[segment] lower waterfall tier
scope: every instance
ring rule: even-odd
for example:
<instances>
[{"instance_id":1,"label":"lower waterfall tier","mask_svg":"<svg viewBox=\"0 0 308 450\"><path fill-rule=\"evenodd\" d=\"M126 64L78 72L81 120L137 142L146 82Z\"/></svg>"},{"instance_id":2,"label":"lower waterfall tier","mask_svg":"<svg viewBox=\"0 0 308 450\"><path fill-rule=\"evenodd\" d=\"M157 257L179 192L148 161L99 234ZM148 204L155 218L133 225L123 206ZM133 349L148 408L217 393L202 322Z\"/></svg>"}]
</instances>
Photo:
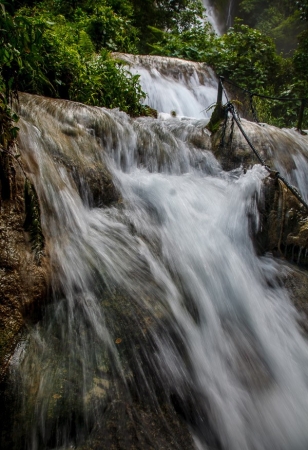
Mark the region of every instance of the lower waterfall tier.
<instances>
[{"instance_id":1,"label":"lower waterfall tier","mask_svg":"<svg viewBox=\"0 0 308 450\"><path fill-rule=\"evenodd\" d=\"M4 428L0 442L3 449L56 450L74 448L79 450L138 449L306 450L308 446L308 345L299 324L300 317L282 283L292 275L292 269L283 258L275 259L272 254L256 252L256 237L263 231L265 187L270 181L263 167L247 163L244 145L236 135L229 155L234 168L227 167L228 155L213 155L211 137L205 127L206 119L131 119L122 112L21 94L19 107L20 121L19 145L22 166L37 195L38 210L32 197L33 210L38 212L28 220L39 220L44 238L43 258L48 259L50 270L47 299L40 316L26 327L11 361L5 396L7 406L1 417ZM270 127L265 130L243 121L248 133L262 140L263 150L275 165L279 159L275 151L283 148L285 140L293 142L293 153L285 156L281 168L303 189L305 178L302 161L306 161L307 144L304 137ZM241 154L246 167L235 164ZM267 135L273 144L266 147Z\"/></svg>"}]
</instances>

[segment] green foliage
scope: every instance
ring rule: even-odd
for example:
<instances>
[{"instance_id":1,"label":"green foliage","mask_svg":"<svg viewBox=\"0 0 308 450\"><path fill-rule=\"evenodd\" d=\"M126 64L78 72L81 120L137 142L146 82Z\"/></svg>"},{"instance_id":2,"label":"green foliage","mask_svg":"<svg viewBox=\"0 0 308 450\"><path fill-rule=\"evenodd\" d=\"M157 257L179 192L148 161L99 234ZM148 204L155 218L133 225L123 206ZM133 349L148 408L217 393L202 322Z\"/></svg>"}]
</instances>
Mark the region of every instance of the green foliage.
<instances>
[{"instance_id":1,"label":"green foliage","mask_svg":"<svg viewBox=\"0 0 308 450\"><path fill-rule=\"evenodd\" d=\"M40 56L38 51L40 46L43 30L41 27L35 27L26 19L19 15L13 16L8 13L2 3L0 3L0 150L10 154L10 148L16 138L19 129L16 125L18 118L16 114L12 112L10 105L14 97L16 98L20 83L21 78L27 71L31 71L34 77L38 79L42 78L43 74L39 69Z\"/></svg>"},{"instance_id":2,"label":"green foliage","mask_svg":"<svg viewBox=\"0 0 308 450\"><path fill-rule=\"evenodd\" d=\"M216 40L216 48L208 55L207 62L215 67L216 72L229 78L236 80L236 83L251 90L257 90L261 92L274 85L280 73L282 58L277 55L275 46L272 40L264 35L259 31L244 25L238 20L232 28L230 28L226 34Z\"/></svg>"},{"instance_id":3,"label":"green foliage","mask_svg":"<svg viewBox=\"0 0 308 450\"><path fill-rule=\"evenodd\" d=\"M8 97L18 90L79 101L91 105L117 107L134 115L146 113L139 101L145 96L140 87L138 76L133 76L118 62L111 58L110 51L136 53L150 51L154 54L178 57L208 63L220 74L232 79L243 87L259 93L274 96L307 97L307 77L308 36L300 17L307 18L307 0L300 0L295 3L289 0L240 0L240 13L247 23L236 22L222 37L215 35L209 23L204 20L204 10L201 0L12 0L9 5L9 15L3 8L0 12L0 64L0 91L4 92L4 112ZM294 124L297 105L284 106L255 99L260 118L278 124ZM295 36L301 32L299 44L292 58L283 58L276 50L272 36L278 44L286 49L294 48ZM226 0L220 0L215 3L222 11L226 6Z\"/></svg>"},{"instance_id":4,"label":"green foliage","mask_svg":"<svg viewBox=\"0 0 308 450\"><path fill-rule=\"evenodd\" d=\"M8 105L7 101L4 95L0 93L0 150L8 150L14 141L17 136L18 130L19 130L16 124L18 121L18 116L14 113L12 111Z\"/></svg>"},{"instance_id":5,"label":"green foliage","mask_svg":"<svg viewBox=\"0 0 308 450\"><path fill-rule=\"evenodd\" d=\"M87 33L83 30L81 30L79 34L78 45L79 50L81 54L85 56L87 59L91 57L94 52L94 46L92 41Z\"/></svg>"},{"instance_id":6,"label":"green foliage","mask_svg":"<svg viewBox=\"0 0 308 450\"><path fill-rule=\"evenodd\" d=\"M203 61L213 66L217 73L236 80L243 87L249 87L252 89L265 89L268 84L273 85L279 75L282 62L282 58L277 55L275 45L271 39L263 35L260 31L252 29L238 21L237 21L234 27L230 28L226 34L220 37L214 34L209 24L198 24L194 27L181 33L176 30L169 32L161 33L159 41L152 45L153 53L196 60L197 61Z\"/></svg>"},{"instance_id":7,"label":"green foliage","mask_svg":"<svg viewBox=\"0 0 308 450\"><path fill-rule=\"evenodd\" d=\"M176 28L168 32L163 32L152 27L151 30L157 41L150 45L152 54L183 58L188 60L201 61L208 61L208 56L214 49L217 43L217 37L214 33L211 26L208 22L203 23L198 23L193 27L187 30L180 31Z\"/></svg>"},{"instance_id":8,"label":"green foliage","mask_svg":"<svg viewBox=\"0 0 308 450\"><path fill-rule=\"evenodd\" d=\"M85 61L83 65L80 66L80 70L77 77L73 82L70 88L69 96L73 100L92 105L101 106L106 106L110 108L118 107L122 110L133 115L140 115L143 110L140 100L146 96L142 91L139 82L139 75L133 75L124 68L123 63L111 58L107 51L102 51L100 55L94 57L90 60Z\"/></svg>"},{"instance_id":9,"label":"green foliage","mask_svg":"<svg viewBox=\"0 0 308 450\"><path fill-rule=\"evenodd\" d=\"M308 0L297 0L296 3L296 5L300 13L301 20L308 20Z\"/></svg>"},{"instance_id":10,"label":"green foliage","mask_svg":"<svg viewBox=\"0 0 308 450\"><path fill-rule=\"evenodd\" d=\"M258 29L268 36L273 38L279 51L282 51L286 54L292 51L296 48L297 41L296 37L304 29L304 25L300 22L300 16L299 5L290 0L271 0L271 2L264 0L241 0L239 6L238 15L250 26ZM305 0L299 3L305 3Z\"/></svg>"},{"instance_id":11,"label":"green foliage","mask_svg":"<svg viewBox=\"0 0 308 450\"><path fill-rule=\"evenodd\" d=\"M308 67L307 63L308 59L308 29L299 35L299 43L297 49L294 54L293 59L294 73L293 82L291 88L292 93L300 97L308 99ZM307 129L308 127L308 100L306 100L306 104L304 120L304 128Z\"/></svg>"},{"instance_id":12,"label":"green foliage","mask_svg":"<svg viewBox=\"0 0 308 450\"><path fill-rule=\"evenodd\" d=\"M308 67L307 63L308 59L308 30L304 31L299 37L299 44L297 49L293 57L294 65L296 71L299 79L303 79L303 81L307 81L308 79Z\"/></svg>"},{"instance_id":13,"label":"green foliage","mask_svg":"<svg viewBox=\"0 0 308 450\"><path fill-rule=\"evenodd\" d=\"M46 11L50 1L41 2L36 8L23 7L18 12L32 28L43 30L40 39L40 57L37 61L37 66L42 76L37 77L33 70L25 70L22 77L19 81L19 89L28 92L80 101L87 104L103 106L111 108L118 107L125 111L135 115L142 113L143 109L139 102L144 95L140 87L138 76L133 76L115 61L106 49L125 51L136 51L137 38L135 29L114 13L109 6L103 7L96 4L95 13L88 15L80 8L76 8L73 16L68 19L63 15L59 14L55 16L52 11ZM66 8L71 2L61 4L57 10Z\"/></svg>"},{"instance_id":14,"label":"green foliage","mask_svg":"<svg viewBox=\"0 0 308 450\"><path fill-rule=\"evenodd\" d=\"M297 98L308 97L308 88L307 84L308 76L307 68L308 48L308 33L304 32L300 37L299 45L292 59L283 57L277 53L274 41L259 30L251 28L236 20L234 26L224 35L220 36L214 35L208 24L198 24L190 29L180 33L176 28L165 33L155 29L151 29L157 40L152 46L152 53L206 62L212 66L218 74L230 79L240 86L253 92L269 96ZM271 101L255 97L255 104L260 120L279 126L295 126L301 102L285 102Z\"/></svg>"},{"instance_id":15,"label":"green foliage","mask_svg":"<svg viewBox=\"0 0 308 450\"><path fill-rule=\"evenodd\" d=\"M179 32L187 30L198 23L200 19L203 15L204 9L200 0L131 0L133 7L133 25L139 29L140 39L139 51L142 53L149 51L149 44L153 44L151 27L162 30L176 30Z\"/></svg>"},{"instance_id":16,"label":"green foliage","mask_svg":"<svg viewBox=\"0 0 308 450\"><path fill-rule=\"evenodd\" d=\"M86 29L94 44L97 52L103 47L115 51L133 53L137 53L137 45L138 41L137 36L137 30L133 27L128 19L115 14L111 7L101 6L96 8L95 13L89 17Z\"/></svg>"},{"instance_id":17,"label":"green foliage","mask_svg":"<svg viewBox=\"0 0 308 450\"><path fill-rule=\"evenodd\" d=\"M269 21L276 26L280 24L284 19L291 15L297 10L296 6L294 1L288 0L272 0L269 3L268 0L241 0L239 6L239 11L243 17L246 23L252 26L259 28L265 22Z\"/></svg>"},{"instance_id":18,"label":"green foliage","mask_svg":"<svg viewBox=\"0 0 308 450\"><path fill-rule=\"evenodd\" d=\"M308 97L307 75L308 75L306 62L308 46L307 41L303 38L303 49L300 45L293 59L285 58L277 54L273 40L257 30L251 28L236 21L235 26L228 31L226 35L222 36L219 41L218 52L210 57L208 61L214 66L217 72L233 80L242 87L259 94L273 97L294 98ZM296 126L301 101L276 101L254 97L254 101L259 120L278 126ZM305 117L304 126L308 125Z\"/></svg>"},{"instance_id":19,"label":"green foliage","mask_svg":"<svg viewBox=\"0 0 308 450\"><path fill-rule=\"evenodd\" d=\"M20 80L26 72L31 72L33 79L41 79L43 75L40 69L40 64L41 60L40 51L44 29L44 24L34 24L25 17L20 15L11 16L5 9L4 5L0 2L0 91L4 93L4 101L8 104L11 95L16 95L20 85Z\"/></svg>"}]
</instances>

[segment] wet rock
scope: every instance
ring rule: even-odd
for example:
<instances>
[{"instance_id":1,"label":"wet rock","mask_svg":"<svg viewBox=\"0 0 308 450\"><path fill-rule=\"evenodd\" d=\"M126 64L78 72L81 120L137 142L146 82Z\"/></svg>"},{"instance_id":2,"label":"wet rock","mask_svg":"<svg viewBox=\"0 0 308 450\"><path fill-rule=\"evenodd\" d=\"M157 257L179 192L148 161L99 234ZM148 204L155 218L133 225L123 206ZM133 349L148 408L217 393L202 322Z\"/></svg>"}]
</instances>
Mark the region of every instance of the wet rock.
<instances>
[{"instance_id":1,"label":"wet rock","mask_svg":"<svg viewBox=\"0 0 308 450\"><path fill-rule=\"evenodd\" d=\"M67 158L66 156L57 154L58 155L54 155L54 160L63 165L69 172L74 180L80 195L84 202L91 207L109 206L120 201L120 196L114 185L111 174L103 164L98 160L95 165L89 166L82 166L78 164L78 161Z\"/></svg>"},{"instance_id":2,"label":"wet rock","mask_svg":"<svg viewBox=\"0 0 308 450\"><path fill-rule=\"evenodd\" d=\"M272 252L275 256L279 256L298 264L307 265L308 261L307 255L308 251L308 211L288 189L281 181L269 177L265 179L263 193L263 198L259 205L261 216L261 225L259 231L256 236L256 243L259 253L263 254L268 251Z\"/></svg>"},{"instance_id":3,"label":"wet rock","mask_svg":"<svg viewBox=\"0 0 308 450\"><path fill-rule=\"evenodd\" d=\"M255 239L257 251L261 254L271 251L275 256L282 256L290 261L300 264L307 264L308 242L308 211L282 181L275 178L275 173L270 174L264 181L263 196L259 204L259 208L261 216L261 225ZM306 151L308 143L307 137L299 134L294 130L282 130L265 124L259 125L242 119L241 123L250 141L266 165L283 173L285 177L293 176L298 164L303 164L307 163ZM260 162L238 128L229 118L226 126L222 123L218 131L212 135L213 152L225 171L232 170L240 166L245 170Z\"/></svg>"},{"instance_id":4,"label":"wet rock","mask_svg":"<svg viewBox=\"0 0 308 450\"><path fill-rule=\"evenodd\" d=\"M38 169L34 154L39 144L41 152L46 152L59 171L64 168L73 180L83 201L91 207L108 206L119 201L121 196L115 186L113 179L102 152L100 158L98 149L104 148L104 140L108 138L101 132L105 129L111 132L111 137L117 146L117 136L112 135L112 121L108 115L95 115L95 109L90 110L87 106L62 100L47 99L43 97L20 94L19 110L20 118L19 146L21 150L26 171L30 174ZM71 116L65 113L69 104L74 108ZM42 117L38 114L42 111Z\"/></svg>"},{"instance_id":5,"label":"wet rock","mask_svg":"<svg viewBox=\"0 0 308 450\"><path fill-rule=\"evenodd\" d=\"M283 279L283 284L287 289L292 300L296 308L300 312L299 319L299 323L302 328L304 333L308 335L308 274L307 270L293 266L290 266L289 270L286 274Z\"/></svg>"},{"instance_id":6,"label":"wet rock","mask_svg":"<svg viewBox=\"0 0 308 450\"><path fill-rule=\"evenodd\" d=\"M134 401L128 398L123 389L122 395L120 391L114 391L111 399L99 423L96 424L91 433L90 438L77 450L142 450L146 449L153 450L171 450L178 449L193 450L195 447L191 436L186 424L182 420L175 412L172 406L168 404L162 404L156 410L151 406L146 404L146 397L143 403Z\"/></svg>"},{"instance_id":7,"label":"wet rock","mask_svg":"<svg viewBox=\"0 0 308 450\"><path fill-rule=\"evenodd\" d=\"M306 150L308 143L308 136L302 136L294 130L285 129L281 129L265 124L260 124L241 119L241 124L250 141L263 160L265 164L276 170L291 173L299 163L296 159L299 155L307 161ZM217 132L212 135L212 147L215 157L221 162L223 169L228 171L240 166L247 169L259 163L258 159L242 134L236 123L232 123L231 116L226 123L222 122Z\"/></svg>"},{"instance_id":8,"label":"wet rock","mask_svg":"<svg viewBox=\"0 0 308 450\"><path fill-rule=\"evenodd\" d=\"M160 74L167 76L172 76L175 80L179 80L183 79L188 80L194 75L196 75L201 83L208 83L213 75L212 69L204 63L200 63L176 58L170 58L162 56L148 55L134 55L122 53L112 53L113 57L122 61L129 66L141 66L150 70L155 64L157 70L159 70Z\"/></svg>"},{"instance_id":9,"label":"wet rock","mask_svg":"<svg viewBox=\"0 0 308 450\"><path fill-rule=\"evenodd\" d=\"M26 215L24 193L25 177L16 161L10 156L6 154L6 160L0 159L1 170L10 173L5 194L1 190L0 239L0 380L5 375L8 363L11 355L20 338L20 333L27 320L33 320L37 315L37 311L46 299L48 282L48 259L45 254L38 262L32 249L29 234L25 232L24 225Z\"/></svg>"},{"instance_id":10,"label":"wet rock","mask_svg":"<svg viewBox=\"0 0 308 450\"><path fill-rule=\"evenodd\" d=\"M226 123L222 122L217 132L212 137L213 152L215 156L220 162L224 170L229 171L241 166L247 169L258 163L258 160L249 146L235 123L234 124L230 117ZM271 163L267 157L266 146L259 137L258 133L261 128L260 126L242 119L242 123L247 132L247 123L249 126L249 138L254 145L256 145L261 156L265 159L267 164ZM260 127L257 130L256 127Z\"/></svg>"}]
</instances>

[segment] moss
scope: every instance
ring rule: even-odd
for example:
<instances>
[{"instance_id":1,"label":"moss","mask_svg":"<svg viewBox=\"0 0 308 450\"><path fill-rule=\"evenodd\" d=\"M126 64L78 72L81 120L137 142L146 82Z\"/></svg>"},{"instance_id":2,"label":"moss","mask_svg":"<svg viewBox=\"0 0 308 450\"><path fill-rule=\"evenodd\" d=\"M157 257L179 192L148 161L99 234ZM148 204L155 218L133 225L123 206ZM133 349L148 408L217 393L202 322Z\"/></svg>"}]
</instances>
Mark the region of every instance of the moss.
<instances>
[{"instance_id":1,"label":"moss","mask_svg":"<svg viewBox=\"0 0 308 450\"><path fill-rule=\"evenodd\" d=\"M219 104L217 104L213 112L210 120L206 127L213 134L217 132L222 121L224 120L225 116L225 109Z\"/></svg>"},{"instance_id":2,"label":"moss","mask_svg":"<svg viewBox=\"0 0 308 450\"><path fill-rule=\"evenodd\" d=\"M141 111L139 117L143 117L142 116L146 117L150 117L157 118L158 116L158 111L155 109L154 109L147 105L145 105L141 107Z\"/></svg>"}]
</instances>

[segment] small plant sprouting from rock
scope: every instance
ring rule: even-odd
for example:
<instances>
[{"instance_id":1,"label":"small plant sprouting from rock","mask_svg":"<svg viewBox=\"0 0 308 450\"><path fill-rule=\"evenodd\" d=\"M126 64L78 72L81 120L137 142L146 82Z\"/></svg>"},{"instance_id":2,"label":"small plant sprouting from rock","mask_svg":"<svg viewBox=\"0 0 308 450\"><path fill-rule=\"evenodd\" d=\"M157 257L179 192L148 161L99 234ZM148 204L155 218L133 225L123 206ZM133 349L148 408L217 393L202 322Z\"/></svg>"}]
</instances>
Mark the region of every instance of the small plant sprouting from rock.
<instances>
[{"instance_id":1,"label":"small plant sprouting from rock","mask_svg":"<svg viewBox=\"0 0 308 450\"><path fill-rule=\"evenodd\" d=\"M26 178L25 183L25 192L24 196L25 200L25 208L26 216L25 220L24 225L25 230L30 233L30 239L32 250L35 254L35 260L39 263L41 258L43 254L44 246L44 237L42 232L40 216L40 208L37 194L35 188L28 178Z\"/></svg>"}]
</instances>

